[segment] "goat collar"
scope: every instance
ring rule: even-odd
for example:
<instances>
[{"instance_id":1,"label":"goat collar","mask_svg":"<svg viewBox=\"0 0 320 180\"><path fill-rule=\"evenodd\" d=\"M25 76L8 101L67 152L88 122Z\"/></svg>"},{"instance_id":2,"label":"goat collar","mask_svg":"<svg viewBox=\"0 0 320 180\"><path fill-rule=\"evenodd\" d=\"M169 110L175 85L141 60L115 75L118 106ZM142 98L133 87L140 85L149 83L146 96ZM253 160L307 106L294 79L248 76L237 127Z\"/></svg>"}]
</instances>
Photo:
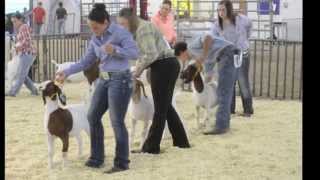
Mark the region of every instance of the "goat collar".
<instances>
[{"instance_id":1,"label":"goat collar","mask_svg":"<svg viewBox=\"0 0 320 180\"><path fill-rule=\"evenodd\" d=\"M203 68L201 64L200 65L196 64L195 63L197 70L193 77L192 76L192 81L194 81L194 80L199 73L203 70Z\"/></svg>"}]
</instances>

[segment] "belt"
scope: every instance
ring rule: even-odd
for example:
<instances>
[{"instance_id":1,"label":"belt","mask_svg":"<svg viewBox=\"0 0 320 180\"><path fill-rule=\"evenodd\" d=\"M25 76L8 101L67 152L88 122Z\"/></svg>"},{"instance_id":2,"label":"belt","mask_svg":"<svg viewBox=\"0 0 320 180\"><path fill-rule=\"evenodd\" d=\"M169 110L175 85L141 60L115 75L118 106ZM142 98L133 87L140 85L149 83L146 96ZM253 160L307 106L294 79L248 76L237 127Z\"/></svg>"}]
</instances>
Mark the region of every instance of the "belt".
<instances>
[{"instance_id":1,"label":"belt","mask_svg":"<svg viewBox=\"0 0 320 180\"><path fill-rule=\"evenodd\" d=\"M114 72L108 72L102 71L99 73L99 77L105 80L108 80L112 78L112 76L124 74L130 73L130 71L128 68L127 70Z\"/></svg>"}]
</instances>

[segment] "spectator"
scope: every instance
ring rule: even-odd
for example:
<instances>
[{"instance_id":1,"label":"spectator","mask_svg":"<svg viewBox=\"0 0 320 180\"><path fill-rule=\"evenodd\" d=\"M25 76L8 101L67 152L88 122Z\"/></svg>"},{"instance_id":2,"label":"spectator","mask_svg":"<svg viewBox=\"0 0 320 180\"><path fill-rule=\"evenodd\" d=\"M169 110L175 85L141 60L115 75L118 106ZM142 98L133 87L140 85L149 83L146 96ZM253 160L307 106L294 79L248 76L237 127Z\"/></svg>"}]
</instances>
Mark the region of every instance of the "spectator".
<instances>
[{"instance_id":1,"label":"spectator","mask_svg":"<svg viewBox=\"0 0 320 180\"><path fill-rule=\"evenodd\" d=\"M33 9L33 22L34 30L35 34L40 35L42 25L44 24L45 20L46 13L44 8L42 6L42 2L38 2L38 6L37 7Z\"/></svg>"},{"instance_id":2,"label":"spectator","mask_svg":"<svg viewBox=\"0 0 320 180\"><path fill-rule=\"evenodd\" d=\"M7 96L16 96L24 83L28 89L33 93L30 94L34 95L38 95L38 92L32 81L28 76L28 73L31 66L34 60L34 56L36 52L31 39L31 29L28 25L23 23L23 16L20 14L16 14L11 17L11 20L13 24L17 31L15 47L16 53L18 54L19 58L17 77L16 81L11 87L5 94Z\"/></svg>"},{"instance_id":3,"label":"spectator","mask_svg":"<svg viewBox=\"0 0 320 180\"><path fill-rule=\"evenodd\" d=\"M243 115L249 117L253 113L252 100L252 96L249 83L249 74L250 60L249 39L251 32L252 24L248 17L244 15L240 14L233 14L233 8L231 0L221 0L218 5L218 21L215 22L212 28L213 35L222 37L226 40L232 42L237 48L241 50L243 59L242 60L242 64L239 70L239 75L237 80L240 88L240 93L242 101L243 108L244 110ZM236 103L235 98L235 87L234 89L233 96L231 106L231 113L235 113L235 107Z\"/></svg>"},{"instance_id":4,"label":"spectator","mask_svg":"<svg viewBox=\"0 0 320 180\"><path fill-rule=\"evenodd\" d=\"M177 34L174 27L174 15L172 14L171 7L171 1L169 0L164 0L162 3L160 10L151 18L151 22L157 27L164 36L166 40L170 45L172 48L176 42Z\"/></svg>"},{"instance_id":5,"label":"spectator","mask_svg":"<svg viewBox=\"0 0 320 180\"><path fill-rule=\"evenodd\" d=\"M61 2L59 2L59 8L57 8L56 12L56 16L58 24L58 33L60 34L64 34L65 32L65 22L67 18L67 12L65 8L63 7L63 3Z\"/></svg>"},{"instance_id":6,"label":"spectator","mask_svg":"<svg viewBox=\"0 0 320 180\"><path fill-rule=\"evenodd\" d=\"M31 11L28 11L26 7L24 7L23 15L24 17L24 22L29 26L31 26L30 19Z\"/></svg>"},{"instance_id":7,"label":"spectator","mask_svg":"<svg viewBox=\"0 0 320 180\"><path fill-rule=\"evenodd\" d=\"M218 101L218 105L216 113L216 120L215 127L202 132L206 135L217 134L222 134L228 132L230 127L230 110L232 93L237 74L237 67L234 62L234 54L238 53L236 47L230 42L216 36L211 33L207 34L202 34L194 38L192 42L188 45L184 42L178 42L175 47L175 55L182 61L186 61L194 57L196 60L198 67L204 65L205 83L210 82L213 76L213 70L216 64L218 65L218 86L217 91Z\"/></svg>"}]
</instances>

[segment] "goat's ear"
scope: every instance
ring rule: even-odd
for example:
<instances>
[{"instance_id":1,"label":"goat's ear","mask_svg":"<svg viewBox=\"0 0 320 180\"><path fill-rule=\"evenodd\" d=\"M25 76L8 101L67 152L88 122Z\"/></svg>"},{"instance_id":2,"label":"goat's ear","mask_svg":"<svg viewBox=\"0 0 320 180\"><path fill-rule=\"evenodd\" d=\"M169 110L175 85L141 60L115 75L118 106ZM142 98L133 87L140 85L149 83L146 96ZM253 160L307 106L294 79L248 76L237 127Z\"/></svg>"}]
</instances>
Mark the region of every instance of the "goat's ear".
<instances>
[{"instance_id":1,"label":"goat's ear","mask_svg":"<svg viewBox=\"0 0 320 180\"><path fill-rule=\"evenodd\" d=\"M66 104L66 96L62 93L60 88L59 87L57 92L58 94L58 99L62 104L63 105L65 106Z\"/></svg>"}]
</instances>

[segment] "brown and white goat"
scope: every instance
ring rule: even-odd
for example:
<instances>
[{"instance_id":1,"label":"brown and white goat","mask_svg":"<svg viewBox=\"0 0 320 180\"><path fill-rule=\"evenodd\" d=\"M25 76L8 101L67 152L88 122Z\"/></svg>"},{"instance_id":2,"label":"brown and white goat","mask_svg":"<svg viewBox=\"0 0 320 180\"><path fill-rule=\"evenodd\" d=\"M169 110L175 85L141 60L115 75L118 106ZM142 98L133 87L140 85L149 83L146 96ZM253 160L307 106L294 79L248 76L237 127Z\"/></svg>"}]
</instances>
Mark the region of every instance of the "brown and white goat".
<instances>
[{"instance_id":1,"label":"brown and white goat","mask_svg":"<svg viewBox=\"0 0 320 180\"><path fill-rule=\"evenodd\" d=\"M203 126L208 125L208 123L210 115L211 110L216 106L218 102L217 95L217 84L214 80L209 83L204 83L203 79L204 79L201 74L202 68L202 66L196 65L198 64L192 62L187 66L185 70L182 71L180 78L184 80L184 83L192 83L193 98L196 106L196 116L198 128L202 128L200 127ZM206 113L204 123L203 125L200 122L200 107L204 108Z\"/></svg>"},{"instance_id":2,"label":"brown and white goat","mask_svg":"<svg viewBox=\"0 0 320 180\"><path fill-rule=\"evenodd\" d=\"M143 129L141 134L140 149L141 149L144 142L147 136L149 128L149 125L153 118L154 112L154 108L153 99L146 96L144 85L140 80L136 79L134 80L133 81L133 92L131 98L131 100L129 106L129 110L131 117L132 123L131 134L131 140L130 138L131 143L131 147L133 147L134 142L135 132L138 119L139 120L143 121L144 124Z\"/></svg>"},{"instance_id":3,"label":"brown and white goat","mask_svg":"<svg viewBox=\"0 0 320 180\"><path fill-rule=\"evenodd\" d=\"M39 87L42 92L42 97L45 107L44 121L44 125L45 131L47 135L48 145L48 154L49 152L48 163L50 170L53 164L54 146L54 139L57 137L61 139L63 144L62 153L63 151L63 165L64 167L67 159L67 153L69 145L69 137L75 136L77 140L79 148L78 155L81 156L82 152L82 144L81 131L84 130L90 137L90 132L89 125L87 117L87 106L84 104L78 104L70 105L65 107L61 107L60 103L64 106L66 102L65 98L62 98L62 92L59 86L58 86L52 81L47 81L43 83Z\"/></svg>"}]
</instances>

